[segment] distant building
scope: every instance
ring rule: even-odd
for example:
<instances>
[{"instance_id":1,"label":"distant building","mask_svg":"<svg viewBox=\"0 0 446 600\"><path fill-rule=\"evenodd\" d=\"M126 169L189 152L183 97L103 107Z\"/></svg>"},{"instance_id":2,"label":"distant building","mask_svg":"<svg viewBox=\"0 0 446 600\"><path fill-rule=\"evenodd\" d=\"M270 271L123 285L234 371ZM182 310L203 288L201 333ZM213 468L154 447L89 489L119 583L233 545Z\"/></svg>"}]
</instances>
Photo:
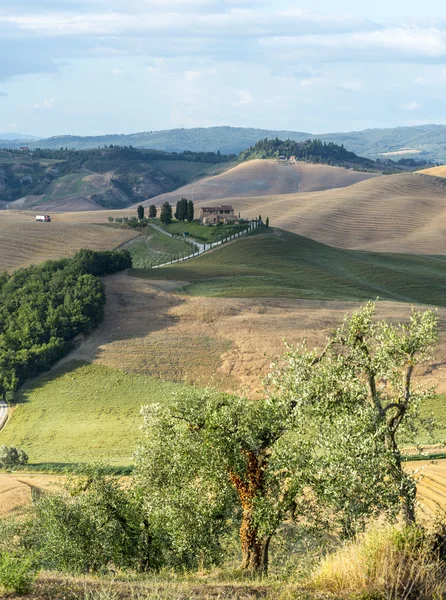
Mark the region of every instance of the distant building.
<instances>
[{"instance_id":1,"label":"distant building","mask_svg":"<svg viewBox=\"0 0 446 600\"><path fill-rule=\"evenodd\" d=\"M23 146L19 148L19 151L24 153L28 153L30 152L30 148L27 146Z\"/></svg>"},{"instance_id":2,"label":"distant building","mask_svg":"<svg viewBox=\"0 0 446 600\"><path fill-rule=\"evenodd\" d=\"M203 224L207 224L214 225L221 223L231 223L239 221L238 217L234 214L234 208L230 205L222 205L218 206L209 206L200 208L200 220Z\"/></svg>"}]
</instances>

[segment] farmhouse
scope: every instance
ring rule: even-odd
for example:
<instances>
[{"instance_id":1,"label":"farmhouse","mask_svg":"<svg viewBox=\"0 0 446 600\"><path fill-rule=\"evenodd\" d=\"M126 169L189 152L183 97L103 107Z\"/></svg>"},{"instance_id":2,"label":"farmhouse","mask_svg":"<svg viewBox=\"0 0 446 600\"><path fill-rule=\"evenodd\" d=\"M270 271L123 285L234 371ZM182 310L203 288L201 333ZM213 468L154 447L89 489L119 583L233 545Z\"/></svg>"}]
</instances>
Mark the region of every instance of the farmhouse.
<instances>
[{"instance_id":1,"label":"farmhouse","mask_svg":"<svg viewBox=\"0 0 446 600\"><path fill-rule=\"evenodd\" d=\"M220 223L232 223L240 221L234 214L234 208L230 205L219 205L221 206L216 206L200 207L200 221L204 224L210 224L214 225Z\"/></svg>"}]
</instances>

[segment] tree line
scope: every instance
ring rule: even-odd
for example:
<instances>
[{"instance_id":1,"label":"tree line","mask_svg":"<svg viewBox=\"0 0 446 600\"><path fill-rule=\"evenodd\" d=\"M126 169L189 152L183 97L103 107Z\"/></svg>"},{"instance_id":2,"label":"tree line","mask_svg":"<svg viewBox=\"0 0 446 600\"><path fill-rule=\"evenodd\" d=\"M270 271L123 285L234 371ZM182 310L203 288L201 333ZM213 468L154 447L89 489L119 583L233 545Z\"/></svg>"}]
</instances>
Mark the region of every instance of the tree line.
<instances>
[{"instance_id":1,"label":"tree line","mask_svg":"<svg viewBox=\"0 0 446 600\"><path fill-rule=\"evenodd\" d=\"M282 156L288 159L293 156L298 160L316 163L322 163L341 166L356 165L364 167L377 169L377 164L373 160L358 156L354 153L346 150L344 146L329 142L323 142L317 139L303 142L297 142L293 140L282 140L276 137L275 139L266 139L260 140L255 144L240 154L240 160L244 161L258 158L262 159L269 158L278 158Z\"/></svg>"},{"instance_id":2,"label":"tree line","mask_svg":"<svg viewBox=\"0 0 446 600\"><path fill-rule=\"evenodd\" d=\"M71 258L45 262L39 265L16 270L13 274L0 273L0 397L5 398L28 379L47 369L62 357L71 347L72 340L81 333L87 332L102 321L105 302L104 287L99 277L131 267L131 255L126 251L110 251L96 252L89 250L80 250Z\"/></svg>"}]
</instances>

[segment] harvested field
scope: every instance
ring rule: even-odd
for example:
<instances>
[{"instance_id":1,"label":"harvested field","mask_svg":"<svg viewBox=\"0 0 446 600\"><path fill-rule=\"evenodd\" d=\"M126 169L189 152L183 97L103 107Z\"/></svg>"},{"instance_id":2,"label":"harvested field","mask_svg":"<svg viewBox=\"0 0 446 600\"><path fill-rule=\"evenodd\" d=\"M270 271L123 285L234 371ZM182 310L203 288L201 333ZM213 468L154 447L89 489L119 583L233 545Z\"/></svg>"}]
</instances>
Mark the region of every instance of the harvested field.
<instances>
[{"instance_id":1,"label":"harvested field","mask_svg":"<svg viewBox=\"0 0 446 600\"><path fill-rule=\"evenodd\" d=\"M413 472L418 480L418 489L420 505L419 508L421 514L426 519L433 519L436 515L440 514L443 521L446 509L446 459L441 459L436 461L424 461L407 463L406 467Z\"/></svg>"},{"instance_id":2,"label":"harvested field","mask_svg":"<svg viewBox=\"0 0 446 600\"><path fill-rule=\"evenodd\" d=\"M230 203L244 218L256 218L260 213L264 219L269 216L271 225L341 248L388 252L446 255L446 180L439 177L431 177L418 172L376 177L345 187L316 192L305 192L276 195L253 195L241 197L230 196L218 198L219 203ZM107 222L108 216L131 216L135 214L134 209L122 211L93 211L58 215L56 219L66 222L85 222L92 223ZM206 200L200 200L197 193L198 185L196 183L194 194L196 208L209 202L212 196L206 196ZM179 192L169 200L175 201L187 192ZM220 176L228 178L233 169ZM285 170L292 167L279 167ZM321 165L305 165L315 167Z\"/></svg>"},{"instance_id":3,"label":"harvested field","mask_svg":"<svg viewBox=\"0 0 446 600\"><path fill-rule=\"evenodd\" d=\"M419 171L420 174L427 175L435 177L444 178L446 178L446 165L440 165L442 166L433 167Z\"/></svg>"},{"instance_id":4,"label":"harvested field","mask_svg":"<svg viewBox=\"0 0 446 600\"><path fill-rule=\"evenodd\" d=\"M89 248L93 250L103 250L115 248L137 236L134 231L114 228L99 224L72 222L59 222L56 217L51 223L36 223L34 214L16 211L12 212L0 211L0 271L11 270L50 259L56 259L69 256L82 248Z\"/></svg>"},{"instance_id":5,"label":"harvested field","mask_svg":"<svg viewBox=\"0 0 446 600\"><path fill-rule=\"evenodd\" d=\"M374 178L343 188L310 193L246 197L221 199L221 203L229 202L243 217L269 216L271 225L311 238L336 247L386 252L432 254L446 255L446 180L415 173L408 173Z\"/></svg>"},{"instance_id":6,"label":"harvested field","mask_svg":"<svg viewBox=\"0 0 446 600\"><path fill-rule=\"evenodd\" d=\"M33 494L38 495L53 488L60 479L55 476L37 475L22 473L24 474L12 474L0 473L0 518L17 514L25 507L31 503Z\"/></svg>"},{"instance_id":7,"label":"harvested field","mask_svg":"<svg viewBox=\"0 0 446 600\"><path fill-rule=\"evenodd\" d=\"M229 390L247 390L251 393L260 388L260 378L267 373L272 359L285 351L284 340L294 345L306 338L309 346L322 346L327 333L342 322L343 316L361 306L358 302L302 300L273 298L232 298L190 297L178 294L174 291L182 282L147 281L120 274L106 278L107 304L105 322L67 359L94 362L110 367L177 381L186 380L206 383L212 381ZM439 393L446 393L446 309L438 309L441 320L441 340L433 366L421 374L425 385L437 384ZM377 316L398 320L410 314L410 305L401 303L379 302Z\"/></svg>"},{"instance_id":8,"label":"harvested field","mask_svg":"<svg viewBox=\"0 0 446 600\"><path fill-rule=\"evenodd\" d=\"M343 188L367 179L379 177L379 174L361 172L343 168L326 165L305 163L283 164L273 160L253 160L238 165L222 174L200 180L182 187L172 192L166 193L146 201L145 205L155 204L159 205L166 201L174 203L182 197L193 198L198 203L243 197L253 197L310 192L335 188Z\"/></svg>"}]
</instances>

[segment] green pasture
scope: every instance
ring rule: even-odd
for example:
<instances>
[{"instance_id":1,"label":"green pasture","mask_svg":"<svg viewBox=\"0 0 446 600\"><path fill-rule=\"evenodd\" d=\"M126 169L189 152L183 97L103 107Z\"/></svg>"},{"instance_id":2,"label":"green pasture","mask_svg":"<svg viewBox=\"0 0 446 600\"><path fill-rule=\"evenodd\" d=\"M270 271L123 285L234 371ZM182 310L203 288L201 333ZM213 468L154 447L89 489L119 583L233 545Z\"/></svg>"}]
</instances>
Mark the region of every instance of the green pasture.
<instances>
[{"instance_id":1,"label":"green pasture","mask_svg":"<svg viewBox=\"0 0 446 600\"><path fill-rule=\"evenodd\" d=\"M292 233L276 229L264 230L264 233L240 238L236 243L223 246L209 253L185 262L152 271L133 269L130 274L137 277L178 280L191 282L183 289L187 294L198 296L241 297L289 297L313 299L364 300L377 298L405 302L446 306L446 257L402 254L376 253L335 248Z\"/></svg>"}]
</instances>

